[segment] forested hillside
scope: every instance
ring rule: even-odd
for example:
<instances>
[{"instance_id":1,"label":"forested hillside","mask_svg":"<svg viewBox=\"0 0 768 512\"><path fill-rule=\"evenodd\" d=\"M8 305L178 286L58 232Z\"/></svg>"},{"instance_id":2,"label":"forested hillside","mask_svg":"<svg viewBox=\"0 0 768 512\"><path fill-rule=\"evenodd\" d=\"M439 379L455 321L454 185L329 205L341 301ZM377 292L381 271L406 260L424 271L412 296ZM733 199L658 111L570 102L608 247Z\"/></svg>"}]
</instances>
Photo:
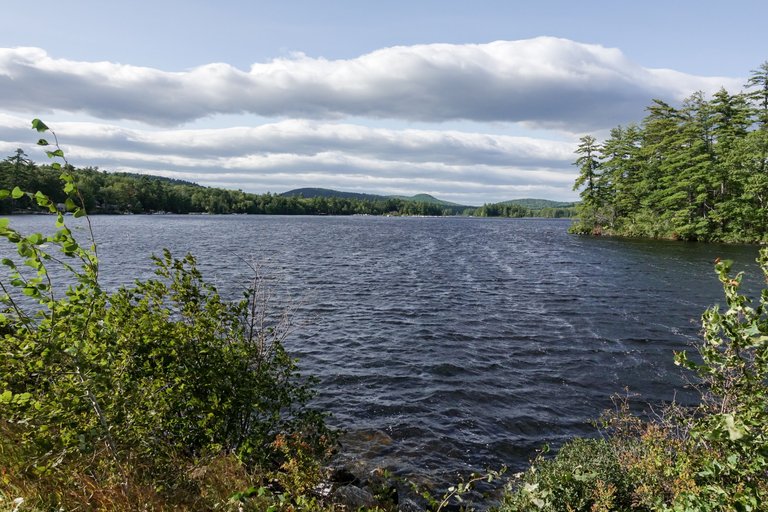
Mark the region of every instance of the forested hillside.
<instances>
[{"instance_id":1,"label":"forested hillside","mask_svg":"<svg viewBox=\"0 0 768 512\"><path fill-rule=\"evenodd\" d=\"M708 99L700 92L686 99L679 108L655 99L641 123L613 128L608 139L600 143L592 136L583 136L577 151L580 174L573 189L581 189L580 221L572 227L572 231L582 233L708 241L743 242L768 242L768 61L752 72L743 92L732 94L722 89Z\"/></svg>"},{"instance_id":2,"label":"forested hillside","mask_svg":"<svg viewBox=\"0 0 768 512\"><path fill-rule=\"evenodd\" d=\"M540 200L535 204L546 207L536 209L511 202L485 205L478 208L459 205L438 200L426 194L409 197L393 197L348 193L324 189L301 189L281 194L254 194L241 191L206 187L190 182L161 177L126 173L109 173L92 168L77 169L68 167L84 197L89 214L171 213L317 215L409 215L432 216L469 215L485 217L572 217L573 208L550 207L559 204ZM59 171L35 163L20 149L0 163L0 188L40 191L62 204L67 199L60 188ZM18 200L0 204L0 214L21 213L38 210L25 196Z\"/></svg>"},{"instance_id":3,"label":"forested hillside","mask_svg":"<svg viewBox=\"0 0 768 512\"><path fill-rule=\"evenodd\" d=\"M475 207L461 205L438 199L428 194L419 194L412 196L393 196L341 191L331 189L319 188L300 188L279 194L288 197L296 197L308 199L325 198L349 199L358 201L369 202L385 202L391 199L416 203L423 203L432 205L431 211L436 211L433 206L439 206L443 210L441 215L456 215L464 213L468 209L474 211Z\"/></svg>"},{"instance_id":4,"label":"forested hillside","mask_svg":"<svg viewBox=\"0 0 768 512\"><path fill-rule=\"evenodd\" d=\"M154 213L265 214L348 215L357 214L380 215L426 215L435 216L456 214L455 210L437 204L392 198L381 198L377 200L331 197L288 197L278 194L254 194L241 191L206 187L189 182L158 177L121 173L108 173L91 168L79 169L69 168L85 200L88 212L92 214ZM63 203L66 198L61 189L59 177L60 172L49 167L35 164L20 149L15 154L0 162L0 188L41 191L57 202ZM0 213L23 212L36 209L26 197L16 201L0 204Z\"/></svg>"}]
</instances>

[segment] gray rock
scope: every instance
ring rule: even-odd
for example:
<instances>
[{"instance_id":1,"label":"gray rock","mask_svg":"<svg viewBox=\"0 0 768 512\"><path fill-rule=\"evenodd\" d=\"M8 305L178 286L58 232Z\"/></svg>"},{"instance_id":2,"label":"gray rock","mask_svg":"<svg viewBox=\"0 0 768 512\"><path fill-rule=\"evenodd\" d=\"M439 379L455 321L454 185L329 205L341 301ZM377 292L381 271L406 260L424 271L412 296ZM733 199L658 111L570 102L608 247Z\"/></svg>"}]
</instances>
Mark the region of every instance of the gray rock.
<instances>
[{"instance_id":1,"label":"gray rock","mask_svg":"<svg viewBox=\"0 0 768 512\"><path fill-rule=\"evenodd\" d=\"M407 498L403 500L398 504L397 512L424 512L424 509L419 506L416 502L409 498Z\"/></svg>"},{"instance_id":2,"label":"gray rock","mask_svg":"<svg viewBox=\"0 0 768 512\"><path fill-rule=\"evenodd\" d=\"M350 510L357 510L362 507L372 508L377 504L373 495L366 490L351 485L348 485L337 488L333 493L334 501L344 506Z\"/></svg>"}]
</instances>

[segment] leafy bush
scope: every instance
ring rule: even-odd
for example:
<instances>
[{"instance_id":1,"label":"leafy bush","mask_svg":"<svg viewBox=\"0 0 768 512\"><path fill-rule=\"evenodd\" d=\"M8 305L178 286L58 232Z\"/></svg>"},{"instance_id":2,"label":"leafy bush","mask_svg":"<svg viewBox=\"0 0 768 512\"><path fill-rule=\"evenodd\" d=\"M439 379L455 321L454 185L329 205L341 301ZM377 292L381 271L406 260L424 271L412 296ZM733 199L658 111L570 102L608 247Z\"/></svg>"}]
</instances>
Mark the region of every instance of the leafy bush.
<instances>
[{"instance_id":1,"label":"leafy bush","mask_svg":"<svg viewBox=\"0 0 768 512\"><path fill-rule=\"evenodd\" d=\"M744 275L731 276L731 261L717 261L716 270L724 289L727 307L723 312L718 306L707 310L702 317L704 342L699 349L702 363L690 361L684 353L677 354L676 362L695 371L702 381L702 403L690 421L690 442L704 452L699 475L701 490L698 496L687 497L705 510L710 509L763 510L768 504L768 289L763 290L755 308L753 301L738 292ZM768 248L763 248L757 260L768 284Z\"/></svg>"},{"instance_id":2,"label":"leafy bush","mask_svg":"<svg viewBox=\"0 0 768 512\"><path fill-rule=\"evenodd\" d=\"M677 363L695 372L701 395L701 403L693 409L670 405L653 421L631 415L625 403L606 416L604 424L610 434L606 440L575 440L565 445L553 460L538 459L505 494L500 510L507 512L522 510L592 510L756 511L768 508L768 289L764 289L756 305L739 291L743 275L731 276L731 261L717 261L716 271L724 289L727 308L712 307L702 315L703 342L698 348L698 363L681 353L674 356ZM757 260L768 283L768 248L762 248Z\"/></svg>"},{"instance_id":3,"label":"leafy bush","mask_svg":"<svg viewBox=\"0 0 768 512\"><path fill-rule=\"evenodd\" d=\"M516 490L505 495L500 508L505 511L519 511L536 510L549 511L586 510L601 511L620 510L618 504L626 502L627 486L616 454L609 443L603 440L587 439L575 439L562 447L556 457L552 459L538 458L527 472L517 477Z\"/></svg>"},{"instance_id":4,"label":"leafy bush","mask_svg":"<svg viewBox=\"0 0 768 512\"><path fill-rule=\"evenodd\" d=\"M108 294L99 285L99 262L95 243L82 247L51 200L43 194L0 189L0 197L28 198L57 217L54 235L23 234L10 227L8 219L0 219L0 235L15 245L18 257L2 259L10 278L1 281L0 352L0 481L7 490L0 495L36 488L43 508L81 502L84 496L108 495L100 508L115 508L115 495L134 504L153 500L157 492L198 500L211 479L199 477L201 468L220 463L233 470L239 463L246 473L231 483L242 488L255 483L246 475L267 475L293 468L296 457L304 461L301 470L318 467L309 463L321 459L333 444L333 433L324 425L323 416L306 405L312 394L311 383L299 375L296 364L282 346L288 328L284 318L269 318L258 278L237 302L225 302L214 286L205 282L191 255L175 260L168 251L155 259L157 277ZM64 206L76 217L84 216L83 202L65 163L61 177L68 197ZM63 159L63 151L57 146L48 156ZM36 120L35 127L44 132L48 127ZM191 508L207 508L199 503Z\"/></svg>"}]
</instances>

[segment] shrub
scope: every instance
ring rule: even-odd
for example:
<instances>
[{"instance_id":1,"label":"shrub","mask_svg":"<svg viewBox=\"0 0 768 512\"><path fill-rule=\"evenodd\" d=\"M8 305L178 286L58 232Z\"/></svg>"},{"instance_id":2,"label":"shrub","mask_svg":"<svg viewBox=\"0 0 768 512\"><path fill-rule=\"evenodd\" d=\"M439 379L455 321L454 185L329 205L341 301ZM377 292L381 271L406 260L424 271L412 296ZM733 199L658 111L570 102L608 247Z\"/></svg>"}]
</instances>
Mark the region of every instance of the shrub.
<instances>
[{"instance_id":1,"label":"shrub","mask_svg":"<svg viewBox=\"0 0 768 512\"><path fill-rule=\"evenodd\" d=\"M700 491L694 496L687 496L688 500L705 510L763 510L768 504L768 290L764 289L754 308L753 301L739 292L743 277L742 273L731 276L731 261L717 261L716 271L723 286L727 306L723 311L718 307L709 308L702 317L704 343L699 348L701 363L690 361L684 353L676 354L676 362L696 372L702 382L702 403L690 420L690 443L704 453L699 473ZM768 248L762 248L757 259L768 284Z\"/></svg>"},{"instance_id":2,"label":"shrub","mask_svg":"<svg viewBox=\"0 0 768 512\"><path fill-rule=\"evenodd\" d=\"M518 476L515 491L506 493L502 501L501 510L508 511L522 511L535 510L550 511L585 510L602 511L621 510L620 504L627 502L627 483L620 468L618 458L611 445L605 440L578 438L564 445L553 459L546 459L540 456L524 474Z\"/></svg>"},{"instance_id":3,"label":"shrub","mask_svg":"<svg viewBox=\"0 0 768 512\"><path fill-rule=\"evenodd\" d=\"M0 319L0 473L5 488L21 490L36 488L43 509L100 493L106 495L104 509L116 495L146 503L157 492L183 497L186 502L202 493L201 479L194 476L194 470L233 455L248 473L265 475L291 468L295 458L318 461L332 445L333 433L325 426L323 416L306 405L312 396L311 381L302 378L283 345L287 329L283 318L269 318L259 280L255 279L240 301L226 302L215 287L205 282L191 255L175 260L168 251L155 259L157 277L108 293L99 286L99 263L96 244L84 248L75 238L55 205L44 194L0 189L0 197L28 198L57 217L54 235L23 234L11 228L7 219L0 219L0 236L16 245L17 258L3 258L10 279L1 281L3 310ZM77 217L86 215L73 178L61 165L67 210ZM232 483L241 487L254 483L242 478ZM58 145L48 156L64 158ZM48 130L44 123L34 122L39 131ZM290 450L280 440L293 439Z\"/></svg>"}]
</instances>

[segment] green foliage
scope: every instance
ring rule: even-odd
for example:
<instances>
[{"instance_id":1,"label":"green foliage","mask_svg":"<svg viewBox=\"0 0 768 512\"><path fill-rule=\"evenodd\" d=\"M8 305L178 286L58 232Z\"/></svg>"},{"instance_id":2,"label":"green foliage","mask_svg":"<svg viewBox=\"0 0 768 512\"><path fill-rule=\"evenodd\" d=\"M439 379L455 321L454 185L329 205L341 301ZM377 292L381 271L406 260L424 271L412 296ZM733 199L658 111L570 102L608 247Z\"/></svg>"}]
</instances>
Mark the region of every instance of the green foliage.
<instances>
[{"instance_id":1,"label":"green foliage","mask_svg":"<svg viewBox=\"0 0 768 512\"><path fill-rule=\"evenodd\" d=\"M739 510L759 510L768 505L768 376L768 289L763 290L757 304L739 292L743 274L731 275L731 261L718 261L716 270L725 292L726 308L713 307L705 312L702 318L704 343L699 350L701 363L689 360L685 354L677 354L676 362L695 371L706 387L698 414L693 420L690 432L691 440L707 452L699 475L703 483L702 505L714 502L723 508L732 507ZM761 249L758 262L768 283L768 249Z\"/></svg>"},{"instance_id":2,"label":"green foliage","mask_svg":"<svg viewBox=\"0 0 768 512\"><path fill-rule=\"evenodd\" d=\"M552 208L570 208L576 205L572 202L567 202L553 201L544 199L526 198L521 199L516 199L505 201L504 204L514 204L526 207L532 210L540 210Z\"/></svg>"},{"instance_id":3,"label":"green foliage","mask_svg":"<svg viewBox=\"0 0 768 512\"><path fill-rule=\"evenodd\" d=\"M722 89L707 101L701 93L695 93L676 108L660 100L654 100L640 126L618 127L612 130L609 138L600 145L590 136L583 137L577 150L580 173L573 188L581 190L582 203L579 208L579 220L571 231L578 233L728 242L766 242L768 237L768 179L765 174L768 157L766 74L767 62L753 73L747 84L748 92L732 94Z\"/></svg>"},{"instance_id":4,"label":"green foliage","mask_svg":"<svg viewBox=\"0 0 768 512\"><path fill-rule=\"evenodd\" d=\"M523 202L515 200L498 203L493 203L485 204L480 208L467 210L464 214L480 217L496 217L519 218L527 217L546 218L566 218L573 217L577 211L574 206L560 206L556 207L548 206L541 206L547 204L570 204L568 203L558 203L550 201L531 199L533 200L519 200Z\"/></svg>"},{"instance_id":5,"label":"green foliage","mask_svg":"<svg viewBox=\"0 0 768 512\"><path fill-rule=\"evenodd\" d=\"M270 316L260 281L256 278L238 302L225 301L213 286L204 281L191 254L179 260L166 251L155 259L156 277L110 293L100 289L97 248L93 241L86 247L76 240L53 200L41 192L25 192L17 188L0 190L0 197L17 200L26 199L56 216L55 234L23 234L11 228L8 219L0 219L0 235L16 247L16 256L2 259L8 277L0 282L2 310L0 316L0 471L5 486L37 487L41 508L61 506L93 481L129 502L144 492L200 496L201 480L180 469L231 455L249 474L272 475L297 472L295 461L300 460L305 482L333 444L334 434L325 427L323 416L306 406L312 395L311 382L300 376L295 362L283 347L288 318ZM72 173L60 173L66 210L76 217L85 216L84 202ZM63 159L65 155L56 142L48 156ZM41 133L48 128L37 119L32 125Z\"/></svg>"},{"instance_id":6,"label":"green foliage","mask_svg":"<svg viewBox=\"0 0 768 512\"><path fill-rule=\"evenodd\" d=\"M533 215L533 213L529 208L514 204L497 203L493 204L486 204L474 211L472 215L479 217L507 217L516 218L529 217Z\"/></svg>"},{"instance_id":7,"label":"green foliage","mask_svg":"<svg viewBox=\"0 0 768 512\"><path fill-rule=\"evenodd\" d=\"M518 476L515 492L509 492L504 496L500 509L506 512L536 510L556 512L569 510L604 512L622 509L621 504L627 502L628 483L620 470L619 461L610 444L604 440L576 439L562 447L554 459L538 458L527 472Z\"/></svg>"}]
</instances>

